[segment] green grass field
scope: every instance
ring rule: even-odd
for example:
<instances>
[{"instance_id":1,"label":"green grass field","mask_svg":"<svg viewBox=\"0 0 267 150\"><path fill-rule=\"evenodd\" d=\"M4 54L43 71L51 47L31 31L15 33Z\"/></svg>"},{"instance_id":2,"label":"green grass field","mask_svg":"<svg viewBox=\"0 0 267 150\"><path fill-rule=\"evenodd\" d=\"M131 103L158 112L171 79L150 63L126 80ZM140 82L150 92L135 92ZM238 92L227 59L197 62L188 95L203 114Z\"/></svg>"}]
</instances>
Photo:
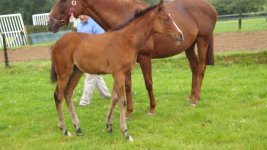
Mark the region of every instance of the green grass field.
<instances>
[{"instance_id":1,"label":"green grass field","mask_svg":"<svg viewBox=\"0 0 267 150\"><path fill-rule=\"evenodd\" d=\"M105 118L109 105L109 100L102 100L98 93L94 94L91 105L85 109L77 106L83 90L83 77L75 91L73 101L80 119L84 136L80 137L74 136L70 138L63 136L57 126L57 117L53 97L54 85L50 84L49 77L50 61L39 61L11 63L11 68L5 68L1 62L0 76L0 149L6 150L11 149L39 149L110 149L197 149L206 150L223 149L236 150L267 149L267 85L267 50L258 52L221 52L216 54L216 65L207 67L203 86L201 103L194 109L186 99L190 91L191 77L188 62L183 54L166 59L153 60L154 91L157 103L156 116L147 116L149 104L141 72L138 64L133 73L133 96L135 109L131 120L127 121L128 128L135 141L131 144L125 140L119 131L119 112L117 107L115 112L112 135L107 133L105 127ZM65 121L70 132L74 134L74 129L66 105L64 104ZM111 75L103 76L110 90L113 82Z\"/></svg>"},{"instance_id":2,"label":"green grass field","mask_svg":"<svg viewBox=\"0 0 267 150\"><path fill-rule=\"evenodd\" d=\"M267 29L267 25L266 18L257 18L255 19L243 19L242 22L242 27L240 31L238 28L238 20L222 21L217 21L215 29L215 33L235 32L251 32L265 30Z\"/></svg>"}]
</instances>

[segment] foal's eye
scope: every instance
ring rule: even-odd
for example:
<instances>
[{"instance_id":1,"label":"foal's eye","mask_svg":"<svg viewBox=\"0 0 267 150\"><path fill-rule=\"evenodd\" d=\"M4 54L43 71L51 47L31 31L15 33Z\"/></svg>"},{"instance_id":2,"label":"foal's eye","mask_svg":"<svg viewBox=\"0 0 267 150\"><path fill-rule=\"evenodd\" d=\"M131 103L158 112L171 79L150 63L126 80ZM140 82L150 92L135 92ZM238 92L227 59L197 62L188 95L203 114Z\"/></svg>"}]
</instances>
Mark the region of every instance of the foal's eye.
<instances>
[{"instance_id":1,"label":"foal's eye","mask_svg":"<svg viewBox=\"0 0 267 150\"><path fill-rule=\"evenodd\" d=\"M66 2L66 0L61 0L61 2Z\"/></svg>"}]
</instances>

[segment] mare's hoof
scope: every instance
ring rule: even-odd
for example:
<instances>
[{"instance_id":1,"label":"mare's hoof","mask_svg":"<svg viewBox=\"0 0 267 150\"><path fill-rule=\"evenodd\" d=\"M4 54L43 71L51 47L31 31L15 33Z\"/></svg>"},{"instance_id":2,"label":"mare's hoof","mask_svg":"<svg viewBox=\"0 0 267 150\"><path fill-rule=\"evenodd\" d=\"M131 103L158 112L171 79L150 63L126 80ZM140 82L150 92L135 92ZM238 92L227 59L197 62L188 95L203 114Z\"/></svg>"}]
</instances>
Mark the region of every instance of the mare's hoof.
<instances>
[{"instance_id":1,"label":"mare's hoof","mask_svg":"<svg viewBox=\"0 0 267 150\"><path fill-rule=\"evenodd\" d=\"M192 96L190 96L192 95L188 96L186 100L188 101L192 101Z\"/></svg>"},{"instance_id":2,"label":"mare's hoof","mask_svg":"<svg viewBox=\"0 0 267 150\"><path fill-rule=\"evenodd\" d=\"M198 104L198 100L192 100L191 105L192 107L196 107Z\"/></svg>"},{"instance_id":3,"label":"mare's hoof","mask_svg":"<svg viewBox=\"0 0 267 150\"><path fill-rule=\"evenodd\" d=\"M191 103L192 108L193 107L196 107L198 105L194 103Z\"/></svg>"},{"instance_id":4,"label":"mare's hoof","mask_svg":"<svg viewBox=\"0 0 267 150\"><path fill-rule=\"evenodd\" d=\"M155 114L154 109L150 109L148 113L149 116L154 116Z\"/></svg>"},{"instance_id":5,"label":"mare's hoof","mask_svg":"<svg viewBox=\"0 0 267 150\"><path fill-rule=\"evenodd\" d=\"M82 128L78 128L76 131L76 135L79 136L83 136L81 129Z\"/></svg>"}]
</instances>

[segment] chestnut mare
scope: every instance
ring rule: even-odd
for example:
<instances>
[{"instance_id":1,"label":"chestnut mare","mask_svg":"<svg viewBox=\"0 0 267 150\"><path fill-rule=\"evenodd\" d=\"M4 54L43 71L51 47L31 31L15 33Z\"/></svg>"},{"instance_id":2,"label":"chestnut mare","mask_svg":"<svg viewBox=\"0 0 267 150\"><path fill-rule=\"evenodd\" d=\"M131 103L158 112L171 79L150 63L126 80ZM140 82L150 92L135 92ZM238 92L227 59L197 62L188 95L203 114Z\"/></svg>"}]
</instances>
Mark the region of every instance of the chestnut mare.
<instances>
[{"instance_id":1,"label":"chestnut mare","mask_svg":"<svg viewBox=\"0 0 267 150\"><path fill-rule=\"evenodd\" d=\"M51 57L52 61L51 74L51 80L55 82L57 79L57 86L54 95L58 116L58 125L65 135L71 135L67 130L63 120L62 105L64 97L71 115L72 121L76 130L76 135L81 135L80 124L71 99L74 89L77 85L79 80L84 72L95 74L112 74L114 81L113 90L110 107L106 120L107 130L112 133L112 119L114 108L118 102L120 113L120 127L121 131L127 140L132 140L132 137L128 133L125 118L125 109L126 105L125 90L125 76L131 72L135 65L136 59L140 49L153 33L159 33L164 34L174 40L177 45L181 42L182 34L180 30L165 10L163 4L163 0L158 4L136 13L134 17L127 23L116 30L97 35L73 32L66 34L61 38L52 46Z\"/></svg>"},{"instance_id":2,"label":"chestnut mare","mask_svg":"<svg viewBox=\"0 0 267 150\"><path fill-rule=\"evenodd\" d=\"M175 41L169 37L159 34L154 34L140 50L136 61L139 62L144 76L146 88L150 99L150 107L149 114L153 114L156 104L153 92L152 80L151 59L154 58L163 58L175 55L185 51L187 57L189 61L192 73L192 84L191 93L189 97L191 100L192 106L196 106L200 99L201 88L206 66L206 64L210 65L214 64L213 51L213 32L217 17L217 13L213 6L206 0L173 0L173 1L165 5L166 10L170 13L173 19L183 32L185 40L178 46L176 46ZM49 26L50 31L57 32L61 26L67 24L69 16L72 14L76 17L81 14L85 14L90 16L106 30L112 30L125 23L128 19L132 17L137 10L146 8L148 4L139 1L131 0L85 0L81 1L71 0L61 0L56 3L50 15ZM130 117L130 114L133 110L131 91L131 75L129 74L126 78L127 116ZM197 56L194 49L197 43Z\"/></svg>"}]
</instances>

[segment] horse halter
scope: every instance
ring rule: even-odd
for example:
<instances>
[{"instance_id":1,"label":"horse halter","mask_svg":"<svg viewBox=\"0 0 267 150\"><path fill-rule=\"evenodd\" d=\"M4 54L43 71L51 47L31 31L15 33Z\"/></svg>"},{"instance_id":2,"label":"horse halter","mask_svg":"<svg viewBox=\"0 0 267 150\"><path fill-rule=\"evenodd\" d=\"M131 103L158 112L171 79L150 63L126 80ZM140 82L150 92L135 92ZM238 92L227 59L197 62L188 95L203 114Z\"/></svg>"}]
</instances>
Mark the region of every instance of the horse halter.
<instances>
[{"instance_id":1,"label":"horse halter","mask_svg":"<svg viewBox=\"0 0 267 150\"><path fill-rule=\"evenodd\" d=\"M69 23L69 18L73 15L75 14L75 9L74 7L76 6L77 2L76 0L72 0L71 4L72 6L69 11L67 16L63 19L61 20L54 18L51 14L50 12L49 17L50 18L51 18L54 24L61 26L68 25Z\"/></svg>"}]
</instances>

